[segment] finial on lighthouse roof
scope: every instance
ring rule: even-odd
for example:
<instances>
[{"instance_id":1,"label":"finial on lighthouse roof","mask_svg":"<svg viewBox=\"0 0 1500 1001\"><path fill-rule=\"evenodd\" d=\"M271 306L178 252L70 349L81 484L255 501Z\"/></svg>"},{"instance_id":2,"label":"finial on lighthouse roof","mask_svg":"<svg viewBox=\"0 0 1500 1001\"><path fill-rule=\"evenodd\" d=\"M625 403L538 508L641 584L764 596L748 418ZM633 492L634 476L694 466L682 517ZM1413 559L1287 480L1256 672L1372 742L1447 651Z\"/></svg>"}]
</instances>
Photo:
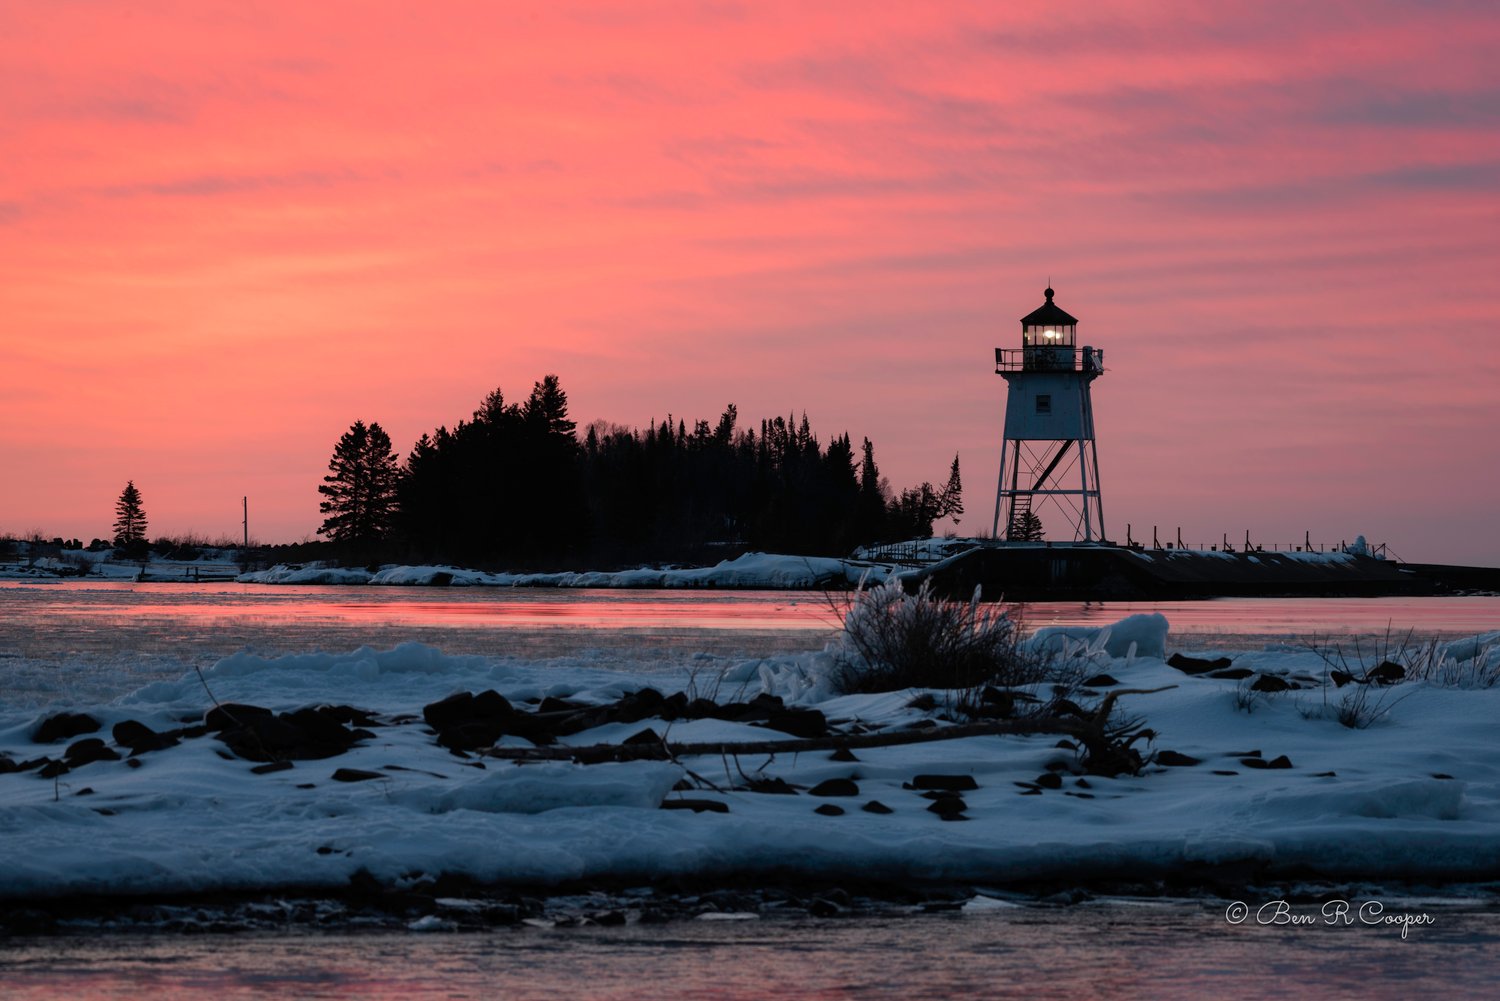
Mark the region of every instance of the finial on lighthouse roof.
<instances>
[{"instance_id":1,"label":"finial on lighthouse roof","mask_svg":"<svg viewBox=\"0 0 1500 1001\"><path fill-rule=\"evenodd\" d=\"M1054 295L1054 290L1049 286L1044 291L1045 299L1049 302L1053 299Z\"/></svg>"}]
</instances>

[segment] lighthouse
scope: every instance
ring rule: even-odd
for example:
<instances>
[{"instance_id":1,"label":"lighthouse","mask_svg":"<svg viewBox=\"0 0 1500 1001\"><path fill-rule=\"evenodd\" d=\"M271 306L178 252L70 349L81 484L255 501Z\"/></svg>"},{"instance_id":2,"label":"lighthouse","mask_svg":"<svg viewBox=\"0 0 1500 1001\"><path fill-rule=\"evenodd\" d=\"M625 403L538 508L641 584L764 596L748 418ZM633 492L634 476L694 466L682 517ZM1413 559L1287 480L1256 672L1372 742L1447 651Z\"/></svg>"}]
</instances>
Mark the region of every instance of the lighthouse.
<instances>
[{"instance_id":1,"label":"lighthouse","mask_svg":"<svg viewBox=\"0 0 1500 1001\"><path fill-rule=\"evenodd\" d=\"M1021 347L996 349L996 371L1008 385L993 536L1015 542L1040 540L1040 511L1060 512L1072 527L1072 542L1105 542L1090 386L1102 373L1102 350L1076 346L1077 319L1055 304L1053 288L1044 290L1045 303L1021 319Z\"/></svg>"}]
</instances>

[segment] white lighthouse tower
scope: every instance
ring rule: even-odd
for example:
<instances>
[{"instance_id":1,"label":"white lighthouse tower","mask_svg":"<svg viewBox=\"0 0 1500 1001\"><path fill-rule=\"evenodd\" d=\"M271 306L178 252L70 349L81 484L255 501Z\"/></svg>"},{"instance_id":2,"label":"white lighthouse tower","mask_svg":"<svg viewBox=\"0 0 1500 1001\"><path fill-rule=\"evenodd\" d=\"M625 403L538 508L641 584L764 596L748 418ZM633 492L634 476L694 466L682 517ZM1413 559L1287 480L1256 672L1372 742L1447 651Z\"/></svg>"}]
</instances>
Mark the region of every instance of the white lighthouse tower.
<instances>
[{"instance_id":1,"label":"white lighthouse tower","mask_svg":"<svg viewBox=\"0 0 1500 1001\"><path fill-rule=\"evenodd\" d=\"M996 349L996 373L1003 376L1008 386L994 531L995 537L1013 541L1034 541L1040 538L1037 510L1051 504L1073 524L1073 541L1096 542L1105 540L1090 385L1102 372L1102 350L1075 346L1077 319L1053 303L1054 290L1045 289L1045 304L1021 319L1022 341L1020 349Z\"/></svg>"}]
</instances>

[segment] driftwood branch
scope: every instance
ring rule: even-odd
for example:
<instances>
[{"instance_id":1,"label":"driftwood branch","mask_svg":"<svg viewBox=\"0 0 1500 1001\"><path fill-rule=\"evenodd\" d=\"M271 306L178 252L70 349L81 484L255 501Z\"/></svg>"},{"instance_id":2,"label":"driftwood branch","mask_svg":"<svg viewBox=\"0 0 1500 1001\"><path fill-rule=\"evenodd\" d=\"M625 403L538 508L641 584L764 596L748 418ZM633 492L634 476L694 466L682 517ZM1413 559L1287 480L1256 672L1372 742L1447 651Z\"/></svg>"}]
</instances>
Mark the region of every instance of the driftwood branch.
<instances>
[{"instance_id":1,"label":"driftwood branch","mask_svg":"<svg viewBox=\"0 0 1500 1001\"><path fill-rule=\"evenodd\" d=\"M1121 695L1151 694L1177 687L1169 686L1152 689L1127 689L1111 692L1094 712L1083 718L1056 716L990 721L916 730L760 741L708 742L651 742L576 746L496 747L477 752L489 758L522 761L545 761L568 760L583 764L640 760L665 760L703 755L792 754L824 750L888 747L982 736L1050 734L1074 737L1081 741L1089 753L1099 753L1108 739L1104 726L1116 699Z\"/></svg>"}]
</instances>

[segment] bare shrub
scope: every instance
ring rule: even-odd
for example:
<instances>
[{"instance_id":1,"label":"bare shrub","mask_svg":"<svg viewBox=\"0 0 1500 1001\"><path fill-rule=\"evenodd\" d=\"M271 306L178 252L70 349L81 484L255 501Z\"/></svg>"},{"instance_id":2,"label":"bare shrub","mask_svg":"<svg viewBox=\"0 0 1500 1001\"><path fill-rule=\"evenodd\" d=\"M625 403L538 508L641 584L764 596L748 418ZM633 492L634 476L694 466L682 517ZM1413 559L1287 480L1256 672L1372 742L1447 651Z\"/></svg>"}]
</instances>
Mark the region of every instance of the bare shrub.
<instances>
[{"instance_id":1,"label":"bare shrub","mask_svg":"<svg viewBox=\"0 0 1500 1001\"><path fill-rule=\"evenodd\" d=\"M1011 606L981 603L978 589L969 602L934 597L926 580L914 594L907 594L896 578L872 588L860 587L838 610L844 614L835 684L842 692L884 692L909 688L960 689L988 683L1006 687L1039 683L1048 677L1036 658L1021 653L1020 629Z\"/></svg>"}]
</instances>

